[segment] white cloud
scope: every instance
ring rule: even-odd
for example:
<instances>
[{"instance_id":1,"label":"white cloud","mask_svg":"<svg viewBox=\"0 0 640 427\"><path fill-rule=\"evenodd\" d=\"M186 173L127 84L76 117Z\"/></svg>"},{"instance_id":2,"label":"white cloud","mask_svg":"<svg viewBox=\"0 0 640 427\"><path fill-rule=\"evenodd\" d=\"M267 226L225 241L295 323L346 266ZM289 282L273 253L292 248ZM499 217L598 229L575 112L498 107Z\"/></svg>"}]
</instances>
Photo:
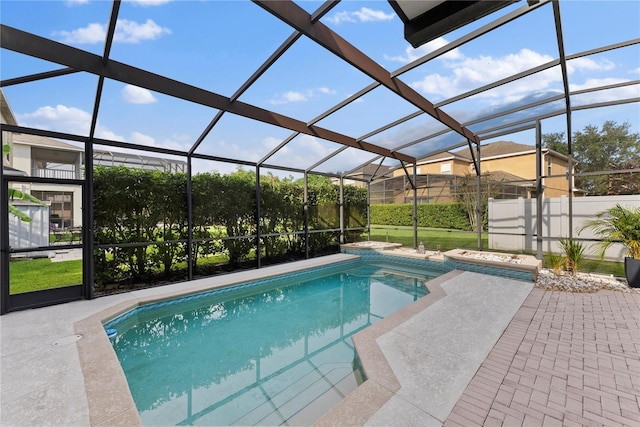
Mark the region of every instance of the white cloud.
<instances>
[{"instance_id":1,"label":"white cloud","mask_svg":"<svg viewBox=\"0 0 640 427\"><path fill-rule=\"evenodd\" d=\"M297 91L288 91L278 96L268 102L273 105L278 105L290 103L295 102L305 102L319 93L326 95L331 95L336 94L335 90L325 87L321 87L316 89L309 89L303 92Z\"/></svg>"},{"instance_id":2,"label":"white cloud","mask_svg":"<svg viewBox=\"0 0 640 427\"><path fill-rule=\"evenodd\" d=\"M136 104L145 104L154 103L158 100L153 96L152 92L146 89L131 85L126 85L121 92L123 98L126 102Z\"/></svg>"},{"instance_id":3,"label":"white cloud","mask_svg":"<svg viewBox=\"0 0 640 427\"><path fill-rule=\"evenodd\" d=\"M336 91L325 87L322 87L318 88L318 90L320 93L327 94L336 94Z\"/></svg>"},{"instance_id":4,"label":"white cloud","mask_svg":"<svg viewBox=\"0 0 640 427\"><path fill-rule=\"evenodd\" d=\"M570 84L569 87L570 91L575 91L584 89L588 89L603 86L610 85L624 82L629 81L624 79L610 78L604 78L602 79L588 79L582 84Z\"/></svg>"},{"instance_id":5,"label":"white cloud","mask_svg":"<svg viewBox=\"0 0 640 427\"><path fill-rule=\"evenodd\" d=\"M631 70L631 73L638 74L640 74L640 67L637 68L633 70Z\"/></svg>"},{"instance_id":6,"label":"white cloud","mask_svg":"<svg viewBox=\"0 0 640 427\"><path fill-rule=\"evenodd\" d=\"M395 17L395 13L387 14L383 12L363 7L360 10L352 12L336 12L331 16L326 18L327 21L337 25L346 22L366 22L387 21L391 20Z\"/></svg>"},{"instance_id":7,"label":"white cloud","mask_svg":"<svg viewBox=\"0 0 640 427\"><path fill-rule=\"evenodd\" d=\"M67 133L81 135L88 135L91 121L91 114L85 111L80 109L59 104L54 107L50 106L44 106L31 113L17 114L18 122L23 126L57 131ZM153 137L136 131L132 132L128 138L122 136L98 123L96 127L95 134L96 138L118 141L125 141L147 146L168 146L166 147L185 150L185 145L173 140L167 140L160 144Z\"/></svg>"},{"instance_id":8,"label":"white cloud","mask_svg":"<svg viewBox=\"0 0 640 427\"><path fill-rule=\"evenodd\" d=\"M331 16L325 19L329 22L335 24L340 24L344 22L356 22L356 21L351 15L349 12L344 11L342 12L337 12L335 13Z\"/></svg>"},{"instance_id":9,"label":"white cloud","mask_svg":"<svg viewBox=\"0 0 640 427\"><path fill-rule=\"evenodd\" d=\"M124 20L118 20L114 37L114 41L128 43L138 43L144 40L153 40L158 38L165 34L171 34L171 30L165 27L160 26L150 19L147 20L144 24L140 24L134 21Z\"/></svg>"},{"instance_id":10,"label":"white cloud","mask_svg":"<svg viewBox=\"0 0 640 427\"><path fill-rule=\"evenodd\" d=\"M53 33L53 37L58 37L61 41L67 43L90 44L104 42L106 35L106 26L98 23L91 23L85 27L70 31L58 31Z\"/></svg>"},{"instance_id":11,"label":"white cloud","mask_svg":"<svg viewBox=\"0 0 640 427\"><path fill-rule=\"evenodd\" d=\"M382 11L378 11L374 10L364 7L362 7L359 11L353 12L353 15L357 17L361 22L380 21L388 21L393 19L395 15L394 13L386 14Z\"/></svg>"},{"instance_id":12,"label":"white cloud","mask_svg":"<svg viewBox=\"0 0 640 427\"><path fill-rule=\"evenodd\" d=\"M637 85L629 85L621 87L585 93L572 97L572 105L574 106L595 103L607 102L640 97L640 87ZM570 91L593 88L620 83L628 81L624 79L610 78L605 78L601 79L588 79L582 84L570 84Z\"/></svg>"},{"instance_id":13,"label":"white cloud","mask_svg":"<svg viewBox=\"0 0 640 427\"><path fill-rule=\"evenodd\" d=\"M511 76L521 72L549 62L553 60L551 56L542 54L529 49L521 49L519 52L498 57L486 56L467 57L460 55L458 59L443 62L444 67L451 73L435 73L427 75L410 85L416 89L426 94L438 96L445 99ZM554 67L493 89L478 95L480 97L495 98L497 102L502 103L516 101L535 91L548 91L557 89L562 80L562 76L558 67ZM600 71L608 71L615 68L615 64L608 60L595 61L587 57L569 61L567 69L570 76L584 70L589 72Z\"/></svg>"},{"instance_id":14,"label":"white cloud","mask_svg":"<svg viewBox=\"0 0 640 427\"><path fill-rule=\"evenodd\" d=\"M69 107L62 105L56 105L55 107L49 106L40 107L35 111L31 113L17 114L18 121L22 126L46 129L47 130L53 130L82 135L88 135L91 119L91 114L75 107Z\"/></svg>"},{"instance_id":15,"label":"white cloud","mask_svg":"<svg viewBox=\"0 0 640 427\"><path fill-rule=\"evenodd\" d=\"M67 6L75 6L79 5L88 4L89 2L89 0L66 0L66 2L65 2Z\"/></svg>"},{"instance_id":16,"label":"white cloud","mask_svg":"<svg viewBox=\"0 0 640 427\"><path fill-rule=\"evenodd\" d=\"M152 137L139 132L138 132L133 131L131 135L130 142L134 143L135 144L147 146L155 146L156 142L154 138Z\"/></svg>"},{"instance_id":17,"label":"white cloud","mask_svg":"<svg viewBox=\"0 0 640 427\"><path fill-rule=\"evenodd\" d=\"M96 138L108 140L119 141L123 141L124 143L125 138L120 135L119 135L112 131L102 127L99 124L96 129L95 136Z\"/></svg>"},{"instance_id":18,"label":"white cloud","mask_svg":"<svg viewBox=\"0 0 640 427\"><path fill-rule=\"evenodd\" d=\"M438 95L447 98L504 78L553 60L550 56L540 54L528 49L522 49L517 53L495 58L490 56L463 57L459 60L450 61L445 63L446 68L451 69L451 73L447 75L442 75L438 73L427 75L422 79L412 83L413 87L425 93ZM522 87L518 88L512 84L508 85L508 89L503 92L499 89L490 91L486 96L493 96L502 97L506 94L515 95L521 91L529 92L535 89L542 89L557 81L559 74L550 69L536 74L522 81Z\"/></svg>"},{"instance_id":19,"label":"white cloud","mask_svg":"<svg viewBox=\"0 0 640 427\"><path fill-rule=\"evenodd\" d=\"M615 68L615 64L611 60L604 59L599 62L595 61L592 59L584 57L580 57L567 62L567 69L569 73L571 73L577 70L600 71L609 71Z\"/></svg>"},{"instance_id":20,"label":"white cloud","mask_svg":"<svg viewBox=\"0 0 640 427\"><path fill-rule=\"evenodd\" d=\"M326 157L335 151L335 146L321 143L319 139L313 136L305 134L302 134L295 138L295 144L290 143L286 145L278 151L277 156L280 159L287 159L287 163L291 165L296 165L302 169L318 160Z\"/></svg>"},{"instance_id":21,"label":"white cloud","mask_svg":"<svg viewBox=\"0 0 640 427\"><path fill-rule=\"evenodd\" d=\"M157 6L162 5L168 3L173 0L126 0L124 1L132 3L138 6L144 6L142 7L151 6Z\"/></svg>"},{"instance_id":22,"label":"white cloud","mask_svg":"<svg viewBox=\"0 0 640 427\"><path fill-rule=\"evenodd\" d=\"M141 24L137 22L123 19L118 19L114 36L114 42L131 43L137 43L147 40L153 40L158 38L165 34L171 34L171 29L160 26L150 19ZM107 26L99 23L90 23L86 27L68 31L55 31L52 36L59 38L62 42L80 44L92 44L104 42L106 36Z\"/></svg>"},{"instance_id":23,"label":"white cloud","mask_svg":"<svg viewBox=\"0 0 640 427\"><path fill-rule=\"evenodd\" d=\"M405 50L405 55L393 56L385 54L384 57L386 60L404 63L410 63L450 43L442 37L437 38L417 48L413 48L412 46L408 46ZM462 53L456 48L437 58L442 59L446 59L453 60L462 58Z\"/></svg>"},{"instance_id":24,"label":"white cloud","mask_svg":"<svg viewBox=\"0 0 640 427\"><path fill-rule=\"evenodd\" d=\"M32 113L20 114L17 115L18 121L23 126L57 131L67 133L81 135L88 135L91 122L91 114L83 110L73 107L58 104L54 107L50 106L41 107ZM124 141L123 137L97 123L94 137L119 141Z\"/></svg>"}]
</instances>

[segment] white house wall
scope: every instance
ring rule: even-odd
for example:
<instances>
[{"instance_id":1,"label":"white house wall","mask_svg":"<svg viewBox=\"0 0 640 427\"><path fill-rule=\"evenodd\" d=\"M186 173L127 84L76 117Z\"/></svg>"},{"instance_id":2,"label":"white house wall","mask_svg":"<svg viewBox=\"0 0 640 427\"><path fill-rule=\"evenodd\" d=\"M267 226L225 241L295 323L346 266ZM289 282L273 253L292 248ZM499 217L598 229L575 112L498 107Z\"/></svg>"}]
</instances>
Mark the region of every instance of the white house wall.
<instances>
[{"instance_id":1,"label":"white house wall","mask_svg":"<svg viewBox=\"0 0 640 427\"><path fill-rule=\"evenodd\" d=\"M29 175L31 175L31 147L26 145L18 144L14 144L12 148L13 162L12 167L25 172Z\"/></svg>"}]
</instances>

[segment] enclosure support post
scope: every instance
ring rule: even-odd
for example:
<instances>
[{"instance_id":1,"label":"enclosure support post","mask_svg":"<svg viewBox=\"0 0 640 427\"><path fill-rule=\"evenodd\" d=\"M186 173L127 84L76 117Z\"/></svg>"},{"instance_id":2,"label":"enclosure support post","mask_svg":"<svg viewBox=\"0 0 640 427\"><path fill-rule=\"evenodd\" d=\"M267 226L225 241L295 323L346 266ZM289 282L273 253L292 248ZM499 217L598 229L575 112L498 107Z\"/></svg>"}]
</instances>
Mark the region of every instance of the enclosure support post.
<instances>
[{"instance_id":1,"label":"enclosure support post","mask_svg":"<svg viewBox=\"0 0 640 427\"><path fill-rule=\"evenodd\" d=\"M345 236L344 213L344 205L343 176L340 176L339 185L340 183L339 190L339 205L340 227L340 244L345 244Z\"/></svg>"},{"instance_id":2,"label":"enclosure support post","mask_svg":"<svg viewBox=\"0 0 640 427\"><path fill-rule=\"evenodd\" d=\"M260 239L261 241L260 225L261 209L260 211L261 203L260 180L260 166L256 164L255 193L255 207L254 211L255 215L256 235L256 256L257 268L261 268L261 246Z\"/></svg>"},{"instance_id":3,"label":"enclosure support post","mask_svg":"<svg viewBox=\"0 0 640 427\"><path fill-rule=\"evenodd\" d=\"M308 174L305 170L303 180L304 184L303 203L303 210L304 232L305 256L305 260L309 258L309 216L308 193Z\"/></svg>"},{"instance_id":4,"label":"enclosure support post","mask_svg":"<svg viewBox=\"0 0 640 427\"><path fill-rule=\"evenodd\" d=\"M543 240L542 236L543 230L543 218L542 205L543 197L542 174L542 143L541 124L539 119L536 122L536 196L536 238L537 260L543 260Z\"/></svg>"},{"instance_id":5,"label":"enclosure support post","mask_svg":"<svg viewBox=\"0 0 640 427\"><path fill-rule=\"evenodd\" d=\"M193 244L193 197L192 193L193 189L192 182L192 158L190 154L187 157L187 179L186 183L187 201L187 270L188 280L193 280L193 267L194 263ZM197 254L195 254L196 258Z\"/></svg>"},{"instance_id":6,"label":"enclosure support post","mask_svg":"<svg viewBox=\"0 0 640 427\"><path fill-rule=\"evenodd\" d=\"M94 296L95 266L94 257L94 245L95 241L94 236L94 177L93 172L94 168L93 147L93 140L90 139L85 142L85 179L83 191L82 221L83 221L82 233L83 273L83 293L85 298L92 299Z\"/></svg>"},{"instance_id":7,"label":"enclosure support post","mask_svg":"<svg viewBox=\"0 0 640 427\"><path fill-rule=\"evenodd\" d=\"M416 162L413 163L413 172L411 177L408 171L406 165L401 161L402 166L405 173L406 178L409 182L413 191L413 248L418 249L417 236L417 190L416 186L417 166ZM403 185L403 198L406 203L406 185Z\"/></svg>"},{"instance_id":8,"label":"enclosure support post","mask_svg":"<svg viewBox=\"0 0 640 427\"><path fill-rule=\"evenodd\" d=\"M413 191L413 246L417 251L418 245L418 220L417 197L417 163L414 163L413 170L413 185L412 183Z\"/></svg>"},{"instance_id":9,"label":"enclosure support post","mask_svg":"<svg viewBox=\"0 0 640 427\"><path fill-rule=\"evenodd\" d=\"M10 259L9 248L9 236L8 201L8 183L4 178L4 156L0 161L0 314L4 314L8 312L9 290L9 263ZM4 140L4 132L0 130L0 147L2 147Z\"/></svg>"},{"instance_id":10,"label":"enclosure support post","mask_svg":"<svg viewBox=\"0 0 640 427\"><path fill-rule=\"evenodd\" d=\"M481 155L480 142L476 146L477 157L476 161L477 187L476 219L477 229L477 249L482 251L482 227L483 223L482 218L482 209L483 211L482 203L481 180Z\"/></svg>"},{"instance_id":11,"label":"enclosure support post","mask_svg":"<svg viewBox=\"0 0 640 427\"><path fill-rule=\"evenodd\" d=\"M371 223L370 218L371 210L370 212L371 196L370 192L371 190L371 181L368 181L367 184L367 234L368 232L367 240L371 241Z\"/></svg>"},{"instance_id":12,"label":"enclosure support post","mask_svg":"<svg viewBox=\"0 0 640 427\"><path fill-rule=\"evenodd\" d=\"M562 25L562 20L560 14L560 7L558 1L552 1L554 17L560 64L562 73L565 103L567 126L567 137L568 159L567 171L568 189L568 235L569 239L573 239L573 161L572 138L572 121L571 116L572 112L570 92L568 76L567 64L564 47Z\"/></svg>"}]
</instances>

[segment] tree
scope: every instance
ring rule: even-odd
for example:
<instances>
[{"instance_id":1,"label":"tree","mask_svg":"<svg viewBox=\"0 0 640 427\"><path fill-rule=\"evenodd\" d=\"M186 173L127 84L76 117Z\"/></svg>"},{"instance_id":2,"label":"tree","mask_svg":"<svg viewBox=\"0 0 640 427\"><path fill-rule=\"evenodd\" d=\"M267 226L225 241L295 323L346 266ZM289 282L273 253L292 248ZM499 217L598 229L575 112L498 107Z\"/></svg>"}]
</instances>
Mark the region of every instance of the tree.
<instances>
[{"instance_id":1,"label":"tree","mask_svg":"<svg viewBox=\"0 0 640 427\"><path fill-rule=\"evenodd\" d=\"M566 140L564 132L556 132L554 133L543 134L542 139L542 143L544 147L557 152L564 155L568 155L568 144Z\"/></svg>"},{"instance_id":2,"label":"tree","mask_svg":"<svg viewBox=\"0 0 640 427\"><path fill-rule=\"evenodd\" d=\"M576 173L594 172L616 170L624 170L638 167L640 154L640 133L630 133L630 125L627 121L620 125L614 121L605 121L600 129L593 125L588 125L581 131L573 132L572 149ZM640 193L640 175L634 175L602 174L575 178L575 186L584 190L590 195L635 194ZM568 147L564 133L550 133L543 135L543 143L545 147L564 154L568 154Z\"/></svg>"},{"instance_id":3,"label":"tree","mask_svg":"<svg viewBox=\"0 0 640 427\"><path fill-rule=\"evenodd\" d=\"M477 175L470 173L466 173L457 189L457 198L466 214L473 231L478 231L477 216L478 203L477 192ZM492 180L490 172L482 174L480 179L481 183L481 196L482 228L486 229L488 218L488 199L496 196L499 192L499 182Z\"/></svg>"}]
</instances>

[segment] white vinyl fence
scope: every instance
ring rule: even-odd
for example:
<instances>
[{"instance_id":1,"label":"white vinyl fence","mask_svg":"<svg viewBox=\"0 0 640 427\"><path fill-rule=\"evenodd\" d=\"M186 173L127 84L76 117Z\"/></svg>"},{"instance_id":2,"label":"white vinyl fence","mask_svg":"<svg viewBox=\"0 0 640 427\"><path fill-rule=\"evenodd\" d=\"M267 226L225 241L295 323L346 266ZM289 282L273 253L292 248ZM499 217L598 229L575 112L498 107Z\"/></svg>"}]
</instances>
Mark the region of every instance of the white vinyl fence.
<instances>
[{"instance_id":1,"label":"white vinyl fence","mask_svg":"<svg viewBox=\"0 0 640 427\"><path fill-rule=\"evenodd\" d=\"M15 216L9 214L9 245L13 248L26 248L42 246L49 246L49 240L50 223L49 212L49 207L32 204L14 204L15 207L31 218L31 222L22 221ZM46 256L47 252L19 253L19 257Z\"/></svg>"},{"instance_id":2,"label":"white vinyl fence","mask_svg":"<svg viewBox=\"0 0 640 427\"><path fill-rule=\"evenodd\" d=\"M536 235L537 229L536 206L536 199L519 199L499 200L489 199L488 216L489 248L498 250L536 252L537 248ZM586 253L587 257L596 257L598 253L598 248L594 247L596 237L590 229L578 232L586 221L595 217L597 213L604 211L618 204L624 207L640 207L640 195L629 195L627 196L607 196L573 197L573 237L580 240L585 239ZM543 254L551 251L557 253L562 252L556 239L569 236L569 199L566 195L559 198L547 198L542 200L542 228ZM622 245L614 244L606 252L605 259L609 260L622 261L624 255Z\"/></svg>"}]
</instances>

